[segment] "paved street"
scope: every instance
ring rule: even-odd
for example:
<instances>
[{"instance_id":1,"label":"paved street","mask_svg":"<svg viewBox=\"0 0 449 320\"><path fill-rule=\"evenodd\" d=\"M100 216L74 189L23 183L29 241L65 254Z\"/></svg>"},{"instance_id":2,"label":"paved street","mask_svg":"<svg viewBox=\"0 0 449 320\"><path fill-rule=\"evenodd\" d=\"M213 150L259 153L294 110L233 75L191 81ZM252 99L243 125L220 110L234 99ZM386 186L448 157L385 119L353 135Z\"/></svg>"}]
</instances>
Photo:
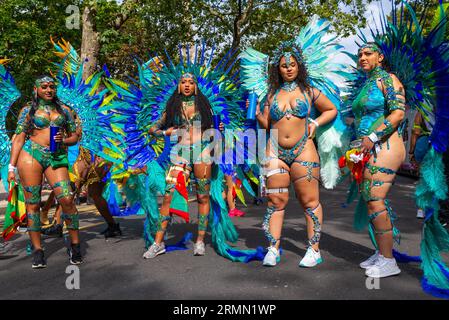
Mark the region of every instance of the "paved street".
<instances>
[{"instance_id":1,"label":"paved street","mask_svg":"<svg viewBox=\"0 0 449 320\"><path fill-rule=\"evenodd\" d=\"M357 233L352 228L352 218L355 205L345 209L340 206L345 197L346 185L331 191L322 190L321 194L325 217L321 246L324 263L313 269L298 268L298 262L305 252L306 235L303 215L293 197L287 208L282 245L284 252L279 265L274 268L266 268L256 261L245 264L231 262L217 255L209 245L210 234L207 238L206 257L193 257L192 250L171 252L151 260L143 260L144 245L141 237L143 217L131 217L119 219L125 236L107 241L99 234L105 227L100 216L96 215L93 206L80 205L83 251L86 261L80 268L80 290L68 290L65 285L67 274L68 257L61 238L49 238L44 241L48 267L41 270L31 270L31 257L26 255L26 234L16 236L7 255L0 256L0 299L228 299L434 299L420 289L421 272L418 264L400 265L402 273L398 276L380 280L380 289L367 290L365 273L357 265L373 253L367 232ZM416 211L412 198L415 180L399 176L390 196L392 205L399 217L397 225L402 234L400 251L413 255L418 255L422 220L415 219ZM247 212L245 217L233 218L240 235L237 245L241 248L253 248L266 244L261 225L265 205L257 206L251 205L246 209L239 207ZM169 230L172 237L168 243L176 243L188 230L195 233L196 224L175 223ZM191 202L192 212L196 212L196 202ZM196 215L191 215L194 223Z\"/></svg>"}]
</instances>

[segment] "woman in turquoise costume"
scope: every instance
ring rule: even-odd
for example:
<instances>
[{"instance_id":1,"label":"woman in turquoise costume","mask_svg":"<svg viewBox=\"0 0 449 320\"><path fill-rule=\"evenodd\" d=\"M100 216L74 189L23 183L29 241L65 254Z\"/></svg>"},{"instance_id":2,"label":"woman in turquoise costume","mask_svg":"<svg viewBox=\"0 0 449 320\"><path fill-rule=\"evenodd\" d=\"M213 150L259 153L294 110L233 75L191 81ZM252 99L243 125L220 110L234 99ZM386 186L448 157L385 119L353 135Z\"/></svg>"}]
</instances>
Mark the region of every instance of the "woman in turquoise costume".
<instances>
[{"instance_id":1,"label":"woman in turquoise costume","mask_svg":"<svg viewBox=\"0 0 449 320\"><path fill-rule=\"evenodd\" d=\"M358 64L362 71L366 74L366 78L352 104L352 110L355 120L356 141L351 142L353 146L358 147L363 155L369 155L369 159L365 165L361 187L362 198L366 203L370 222L378 248L375 254L359 265L366 270L366 276L385 277L401 273L393 256L393 236L397 233L392 223L393 216L391 208L386 200L387 195L393 183L397 171L405 158L405 149L402 137L403 121L405 114L405 93L402 83L394 74L389 74L384 68L384 56L378 46L374 43L367 43L358 50Z\"/></svg>"},{"instance_id":2,"label":"woman in turquoise costume","mask_svg":"<svg viewBox=\"0 0 449 320\"><path fill-rule=\"evenodd\" d=\"M278 133L277 155L273 147L275 141L269 140L267 148L268 161L265 166L267 181L268 208L264 223L265 234L271 243L263 262L265 266L274 266L280 260L279 249L281 233L285 210L288 200L288 186L293 183L297 198L306 213L307 231L309 244L306 255L300 262L300 266L307 267L312 267L322 262L319 246L323 216L322 208L319 199L319 171L320 165L318 153L313 141L317 127L328 123L336 117L337 113L336 108L328 98L317 89L312 87L307 80L307 74L300 49L295 47L289 48L283 46L279 54L276 58L277 62L272 66L268 102L262 114L258 109L255 114L261 128L272 130L276 129ZM320 116L314 119L310 117L312 103L321 112Z\"/></svg>"},{"instance_id":3,"label":"woman in turquoise costume","mask_svg":"<svg viewBox=\"0 0 449 320\"><path fill-rule=\"evenodd\" d=\"M351 56L360 69L348 75L351 89L348 101L352 108L357 139L339 166L349 165L354 178L348 196L348 203L355 198L359 189L360 195L354 219L354 229L361 230L368 225L370 237L376 251L370 258L359 265L366 270L365 275L372 277L386 277L400 272L396 262L420 262L423 273L421 284L424 291L438 297L449 298L449 271L440 253L449 251L449 235L439 221L439 201L447 199L448 187L444 176L443 155L449 144L449 129L447 125L449 118L448 89L449 77L449 44L445 36L448 20L442 1L436 8L432 25L423 33L423 25L429 12L425 11L418 16L406 0L399 3L392 2L391 14L381 13L379 18L380 24L370 30L370 35L373 40L369 42L364 34L360 34L361 45L357 56ZM425 211L420 249L420 256L410 256L392 249L395 240L399 244L399 231L392 223L395 215L385 199L391 187L397 170L405 157L405 149L401 137L405 109L418 110L428 132L428 143L422 146L423 158L419 168L420 178L415 193L417 206Z\"/></svg>"},{"instance_id":4,"label":"woman in turquoise costume","mask_svg":"<svg viewBox=\"0 0 449 320\"><path fill-rule=\"evenodd\" d=\"M17 168L24 191L28 221L28 229L34 250L32 268L46 268L46 262L41 245L40 203L43 173L51 185L62 208L62 217L65 221L71 238L70 263L75 264L82 263L79 240L79 222L78 213L73 198L68 171L68 162L66 146L75 145L79 139L70 109L61 103L56 96L56 89L55 80L47 75L36 79L32 102L21 110L18 121L15 136L12 142L8 181L16 180L15 172ZM55 141L62 144L55 153L50 151L50 128L53 124L61 128L55 137Z\"/></svg>"},{"instance_id":5,"label":"woman in turquoise costume","mask_svg":"<svg viewBox=\"0 0 449 320\"><path fill-rule=\"evenodd\" d=\"M198 236L194 246L194 255L201 256L205 254L204 238L206 233L210 206L209 198L212 167L212 161L203 158L199 159L190 158L195 152L195 146L201 147L202 132L207 129L212 127L212 109L210 103L198 88L196 77L191 73L184 73L179 81L178 88L167 102L166 110L159 121L150 129L149 133L158 136L180 136L179 145L181 154L172 154L170 167L166 179L167 184L160 213L158 227L154 242L143 255L144 258L153 258L160 254L165 253L165 246L163 240L166 228L171 219L170 206L175 188L179 181L179 174L182 173L186 183L189 179L192 169L195 176L198 206Z\"/></svg>"},{"instance_id":6,"label":"woman in turquoise costume","mask_svg":"<svg viewBox=\"0 0 449 320\"><path fill-rule=\"evenodd\" d=\"M283 42L274 52L272 59L250 48L241 54L244 84L248 90L254 90L262 102L267 97L262 112L257 105L256 116L260 127L278 133L277 142L271 134L267 144L263 178L266 182L265 193L268 198L268 206L263 223L265 234L269 241L268 251L263 261L264 266L275 266L280 260L280 240L285 210L289 196L289 185L293 184L296 196L305 213L307 227L308 243L306 254L299 263L299 267L314 267L322 262L319 246L323 217L323 211L319 197L320 172L327 171L324 175L325 184L331 188L335 184L327 178L338 175L337 161L338 147L342 146L342 132L336 129L335 124L342 119L338 116L339 98L338 88L327 78L331 72L338 74L340 67L331 60L340 47L334 43L335 38L329 38L328 42L322 39L329 27L329 23L315 16L294 41ZM313 140L318 132L318 149L323 149L323 142L334 147L328 148L333 156L319 154ZM327 164L332 161L331 170L322 170L320 162Z\"/></svg>"}]
</instances>

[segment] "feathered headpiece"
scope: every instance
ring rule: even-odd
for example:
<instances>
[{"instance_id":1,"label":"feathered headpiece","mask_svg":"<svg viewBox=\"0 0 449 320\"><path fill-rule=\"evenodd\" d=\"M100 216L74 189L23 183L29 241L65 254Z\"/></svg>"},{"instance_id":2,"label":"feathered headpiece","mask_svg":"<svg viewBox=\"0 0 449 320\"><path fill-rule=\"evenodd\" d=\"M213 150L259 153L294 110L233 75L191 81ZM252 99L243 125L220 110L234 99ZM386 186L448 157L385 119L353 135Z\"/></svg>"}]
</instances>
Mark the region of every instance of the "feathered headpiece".
<instances>
[{"instance_id":1,"label":"feathered headpiece","mask_svg":"<svg viewBox=\"0 0 449 320\"><path fill-rule=\"evenodd\" d=\"M290 63L290 56L294 56L299 63L304 63L305 61L302 52L301 48L292 40L293 41L285 41L283 42L277 47L273 53L273 58L271 62L273 64L277 66L280 64L281 57L285 57L287 65L288 64Z\"/></svg>"}]
</instances>

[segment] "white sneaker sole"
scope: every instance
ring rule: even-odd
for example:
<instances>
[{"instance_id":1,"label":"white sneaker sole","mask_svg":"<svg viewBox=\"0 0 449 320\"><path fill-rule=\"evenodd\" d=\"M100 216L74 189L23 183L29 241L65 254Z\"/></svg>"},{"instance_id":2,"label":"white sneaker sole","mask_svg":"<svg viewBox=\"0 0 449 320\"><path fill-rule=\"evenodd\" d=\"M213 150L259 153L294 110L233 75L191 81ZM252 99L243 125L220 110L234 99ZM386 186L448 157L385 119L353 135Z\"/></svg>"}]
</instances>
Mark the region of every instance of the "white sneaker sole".
<instances>
[{"instance_id":1,"label":"white sneaker sole","mask_svg":"<svg viewBox=\"0 0 449 320\"><path fill-rule=\"evenodd\" d=\"M278 258L274 263L266 261L263 261L263 266L272 267L276 266L280 261L280 258Z\"/></svg>"},{"instance_id":2,"label":"white sneaker sole","mask_svg":"<svg viewBox=\"0 0 449 320\"><path fill-rule=\"evenodd\" d=\"M143 258L146 259L150 259L154 258L159 255L164 254L166 251L166 249L164 249L160 251L155 254L155 256L151 257L147 257L144 253Z\"/></svg>"},{"instance_id":3,"label":"white sneaker sole","mask_svg":"<svg viewBox=\"0 0 449 320\"><path fill-rule=\"evenodd\" d=\"M311 265L307 265L301 262L299 263L299 267L306 268L311 268L316 266L322 263L323 261L322 257L321 259L320 257L316 262L316 263Z\"/></svg>"},{"instance_id":4,"label":"white sneaker sole","mask_svg":"<svg viewBox=\"0 0 449 320\"><path fill-rule=\"evenodd\" d=\"M397 275L401 273L401 269L400 271L399 269L388 273L382 274L375 274L371 275L367 273L369 272L365 272L365 274L367 277L376 278L383 278Z\"/></svg>"},{"instance_id":5,"label":"white sneaker sole","mask_svg":"<svg viewBox=\"0 0 449 320\"><path fill-rule=\"evenodd\" d=\"M265 262L264 261L263 266L269 267L273 267L277 265L277 263L272 264L272 263Z\"/></svg>"},{"instance_id":6,"label":"white sneaker sole","mask_svg":"<svg viewBox=\"0 0 449 320\"><path fill-rule=\"evenodd\" d=\"M374 264L374 262L371 262L373 263L363 265L363 262L359 264L359 267L362 269L367 269L373 266Z\"/></svg>"}]
</instances>

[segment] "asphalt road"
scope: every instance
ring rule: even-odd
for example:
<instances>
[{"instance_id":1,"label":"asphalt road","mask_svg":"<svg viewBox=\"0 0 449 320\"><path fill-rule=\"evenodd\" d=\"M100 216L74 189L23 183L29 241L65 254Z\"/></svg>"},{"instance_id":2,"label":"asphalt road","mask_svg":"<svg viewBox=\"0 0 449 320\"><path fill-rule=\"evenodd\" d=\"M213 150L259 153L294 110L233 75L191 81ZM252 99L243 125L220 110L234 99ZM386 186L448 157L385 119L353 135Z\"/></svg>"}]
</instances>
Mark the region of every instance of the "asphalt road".
<instances>
[{"instance_id":1,"label":"asphalt road","mask_svg":"<svg viewBox=\"0 0 449 320\"><path fill-rule=\"evenodd\" d=\"M336 190L328 191L323 189L321 195L325 217L321 245L321 250L324 263L313 269L298 268L298 263L306 248L306 235L304 218L296 200L292 198L287 208L282 245L284 252L280 264L274 268L264 268L260 262L254 261L247 264L231 262L216 254L210 246L210 234L206 239L206 257L193 257L191 244L189 250L171 252L151 260L143 260L144 244L141 237L143 217L129 217L120 219L124 237L107 241L98 233L106 227L91 206L81 205L82 247L85 263L80 266L80 290L70 290L66 289L68 258L62 238L49 238L44 241L48 267L40 270L31 270L31 256L27 256L25 248L28 237L24 234L15 236L6 255L0 255L0 300L9 299L210 299L230 300L237 299L395 299L435 299L421 291L420 282L422 274L418 264L399 264L402 272L399 276L379 280L379 289L367 289L365 273L357 265L373 253L367 232L357 233L352 228L352 218L355 205L345 209L341 205L345 197L346 186L340 186ZM419 254L422 220L415 219L416 211L412 197L415 180L399 177L390 195L391 203L398 215L397 225L403 235L399 250L414 255ZM258 206L250 205L245 209L246 217L233 218L240 235L237 245L241 248L253 248L266 244L261 225L265 205ZM174 223L169 230L171 238L168 243L176 243L188 230L196 234L196 224ZM191 211L196 213L196 204L191 202ZM196 223L196 215L192 215L192 220Z\"/></svg>"}]
</instances>

